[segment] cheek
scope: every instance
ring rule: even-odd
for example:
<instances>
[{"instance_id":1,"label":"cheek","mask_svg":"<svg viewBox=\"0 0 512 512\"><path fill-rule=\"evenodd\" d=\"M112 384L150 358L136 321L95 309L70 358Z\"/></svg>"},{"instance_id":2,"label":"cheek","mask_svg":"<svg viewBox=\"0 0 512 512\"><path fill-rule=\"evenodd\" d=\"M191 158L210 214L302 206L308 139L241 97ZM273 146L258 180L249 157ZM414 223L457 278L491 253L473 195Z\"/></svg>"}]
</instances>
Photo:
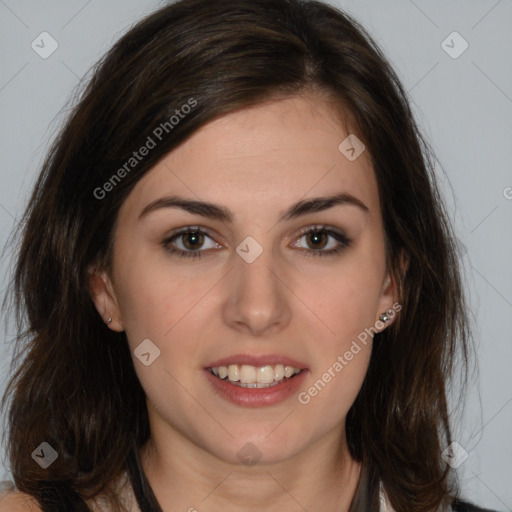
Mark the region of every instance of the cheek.
<instances>
[{"instance_id":1,"label":"cheek","mask_svg":"<svg viewBox=\"0 0 512 512\"><path fill-rule=\"evenodd\" d=\"M124 327L131 344L143 339L154 337L162 342L171 335L179 324L187 321L187 315L200 301L208 287L208 278L198 280L177 271L170 273L169 268L161 265L149 264L150 260L149 255L133 255L129 260L120 258L117 269L116 290Z\"/></svg>"},{"instance_id":2,"label":"cheek","mask_svg":"<svg viewBox=\"0 0 512 512\"><path fill-rule=\"evenodd\" d=\"M341 342L337 345L340 349L323 358L311 373L297 397L299 410L305 418L323 418L322 424L312 424L306 428L311 428L312 435L317 435L338 428L344 422L349 411L356 399L366 375L371 353L371 342L364 344L356 341L356 344Z\"/></svg>"},{"instance_id":3,"label":"cheek","mask_svg":"<svg viewBox=\"0 0 512 512\"><path fill-rule=\"evenodd\" d=\"M322 350L316 353L315 365L309 377L302 403L309 401L316 402L316 407L322 410L317 413L329 415L336 410L338 419L347 412L357 396L367 371L372 350L372 336L378 299L380 295L383 265L373 257L360 254L347 260L327 276L318 276L301 286L301 296L315 314L310 318L319 326L323 334L317 333L318 343Z\"/></svg>"},{"instance_id":4,"label":"cheek","mask_svg":"<svg viewBox=\"0 0 512 512\"><path fill-rule=\"evenodd\" d=\"M188 395L183 393L180 383L186 383L187 388L192 389L190 369L199 341L197 332L200 328L200 310L197 306L204 294L204 284L195 286L194 283L180 278L162 279L162 272L147 270L136 272L134 264L130 271L126 270L120 303L124 327L138 378L146 394L156 408L167 415L169 422L184 407L193 407L193 403L187 400ZM145 353L150 354L146 361L148 365L143 362Z\"/></svg>"},{"instance_id":5,"label":"cheek","mask_svg":"<svg viewBox=\"0 0 512 512\"><path fill-rule=\"evenodd\" d=\"M310 308L314 318L318 319L324 333L323 337L329 345L343 351L344 346L366 329L374 326L376 309L379 297L381 277L364 266L357 268L347 266L345 269L341 267L328 275L308 281L302 283L297 293Z\"/></svg>"}]
</instances>

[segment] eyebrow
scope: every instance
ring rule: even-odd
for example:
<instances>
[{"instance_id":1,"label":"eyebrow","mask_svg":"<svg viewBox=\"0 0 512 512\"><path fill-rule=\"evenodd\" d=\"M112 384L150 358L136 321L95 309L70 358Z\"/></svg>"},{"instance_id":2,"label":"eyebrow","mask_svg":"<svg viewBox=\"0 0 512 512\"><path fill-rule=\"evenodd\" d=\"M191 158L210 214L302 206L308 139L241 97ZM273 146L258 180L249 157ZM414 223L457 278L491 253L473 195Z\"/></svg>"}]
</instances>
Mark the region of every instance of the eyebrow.
<instances>
[{"instance_id":1,"label":"eyebrow","mask_svg":"<svg viewBox=\"0 0 512 512\"><path fill-rule=\"evenodd\" d=\"M185 198L178 196L171 196L158 199L152 202L145 207L139 216L139 220L151 212L165 208L178 208L190 213L229 223L233 222L234 216L232 212L226 207L209 202L198 201ZM359 199L347 193L340 193L334 195L314 198L297 202L281 215L279 221L290 220L311 213L323 211L338 205L349 205L358 207L365 213L369 213L369 208Z\"/></svg>"}]
</instances>

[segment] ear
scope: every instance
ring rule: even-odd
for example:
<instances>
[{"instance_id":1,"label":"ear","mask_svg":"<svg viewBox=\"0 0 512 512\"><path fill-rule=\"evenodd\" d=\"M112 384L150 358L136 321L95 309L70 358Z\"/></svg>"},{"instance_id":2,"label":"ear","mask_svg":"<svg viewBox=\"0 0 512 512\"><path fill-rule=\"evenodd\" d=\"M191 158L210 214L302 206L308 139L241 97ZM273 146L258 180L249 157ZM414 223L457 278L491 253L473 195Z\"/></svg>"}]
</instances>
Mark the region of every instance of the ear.
<instances>
[{"instance_id":1,"label":"ear","mask_svg":"<svg viewBox=\"0 0 512 512\"><path fill-rule=\"evenodd\" d=\"M107 326L114 331L121 332L124 330L122 323L121 313L111 279L106 270L101 270L94 266L88 267L89 281L89 292L98 312ZM109 318L113 320L109 323Z\"/></svg>"},{"instance_id":2,"label":"ear","mask_svg":"<svg viewBox=\"0 0 512 512\"><path fill-rule=\"evenodd\" d=\"M400 299L400 291L398 288L397 277L395 274L388 270L384 279L380 297L379 297L377 316L375 320L376 325L385 324L382 328L377 330L380 332L390 326L396 319L397 313L403 308L399 301ZM409 258L403 249L400 255L400 266L399 271L403 279L405 278L409 265ZM389 319L385 322L379 319L382 314L386 314Z\"/></svg>"}]
</instances>

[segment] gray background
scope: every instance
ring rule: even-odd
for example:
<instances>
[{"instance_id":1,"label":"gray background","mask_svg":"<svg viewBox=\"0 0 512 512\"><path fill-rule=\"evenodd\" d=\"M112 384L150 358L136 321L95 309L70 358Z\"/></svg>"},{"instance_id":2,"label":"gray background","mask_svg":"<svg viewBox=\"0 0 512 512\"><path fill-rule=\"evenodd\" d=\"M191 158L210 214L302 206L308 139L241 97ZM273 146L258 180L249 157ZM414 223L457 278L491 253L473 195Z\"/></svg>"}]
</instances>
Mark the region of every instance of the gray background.
<instances>
[{"instance_id":1,"label":"gray background","mask_svg":"<svg viewBox=\"0 0 512 512\"><path fill-rule=\"evenodd\" d=\"M512 235L510 224L512 217L512 0L358 0L341 0L334 3L351 13L367 28L384 50L410 94L415 113L438 158L436 167L459 239L465 250L464 263L474 319L480 373L472 380L465 409L454 417L454 437L470 456L459 468L461 483L466 496L477 503L502 511L512 511L512 378L509 366L512 361L512 344L510 322L512 315ZM66 113L64 107L73 90L90 67L132 23L163 4L153 0L64 1L0 0L1 67L0 72L0 142L2 153L0 172L0 247L4 246L16 219L21 215L48 144ZM42 59L31 47L31 43L45 30L58 42L58 48L48 59ZM455 60L445 52L441 43L455 30L469 43L468 49ZM0 360L0 391L4 390L10 353L8 327L6 334L2 331L3 356ZM5 291L9 261L8 254L0 262L0 292ZM0 464L0 479L10 479L7 461L5 470ZM462 48L460 40L446 41L456 51ZM455 389L451 404L458 405L459 397Z\"/></svg>"}]
</instances>

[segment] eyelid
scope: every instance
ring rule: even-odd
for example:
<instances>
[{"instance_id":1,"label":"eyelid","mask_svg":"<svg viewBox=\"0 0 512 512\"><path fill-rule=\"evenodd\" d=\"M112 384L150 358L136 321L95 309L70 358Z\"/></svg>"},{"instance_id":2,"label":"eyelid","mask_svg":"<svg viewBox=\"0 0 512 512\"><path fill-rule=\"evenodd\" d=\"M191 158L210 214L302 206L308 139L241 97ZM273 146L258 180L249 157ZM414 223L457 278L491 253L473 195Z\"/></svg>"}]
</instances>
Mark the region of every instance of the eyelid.
<instances>
[{"instance_id":1,"label":"eyelid","mask_svg":"<svg viewBox=\"0 0 512 512\"><path fill-rule=\"evenodd\" d=\"M199 232L204 234L208 236L213 239L218 235L214 236L212 230L204 226L200 225L186 225L175 229L165 236L165 240L169 240L179 236L179 235L184 234L191 232Z\"/></svg>"},{"instance_id":2,"label":"eyelid","mask_svg":"<svg viewBox=\"0 0 512 512\"><path fill-rule=\"evenodd\" d=\"M327 232L331 231L343 236L347 236L346 235L345 231L340 228L335 227L327 224L314 224L300 229L298 233L294 235L295 237L304 235L312 231L327 231Z\"/></svg>"}]
</instances>

